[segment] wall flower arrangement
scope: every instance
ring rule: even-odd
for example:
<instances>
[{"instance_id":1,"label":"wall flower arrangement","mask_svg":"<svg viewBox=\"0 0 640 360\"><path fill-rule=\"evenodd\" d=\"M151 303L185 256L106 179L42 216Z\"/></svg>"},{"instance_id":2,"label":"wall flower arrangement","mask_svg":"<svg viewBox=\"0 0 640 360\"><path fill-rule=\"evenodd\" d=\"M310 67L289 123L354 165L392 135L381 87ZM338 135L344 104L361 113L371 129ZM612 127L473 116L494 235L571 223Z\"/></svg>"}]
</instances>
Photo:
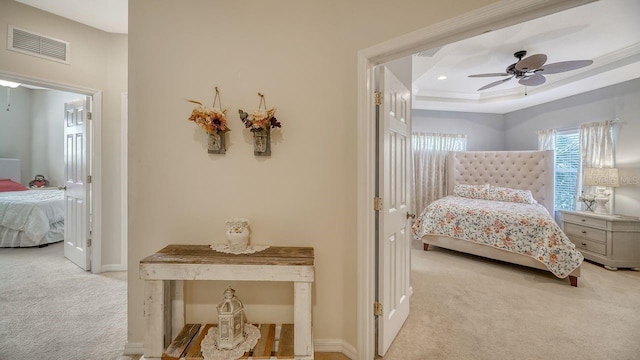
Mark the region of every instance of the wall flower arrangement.
<instances>
[{"instance_id":1,"label":"wall flower arrangement","mask_svg":"<svg viewBox=\"0 0 640 360\"><path fill-rule=\"evenodd\" d=\"M215 94L212 107L206 107L200 102L193 100L188 100L186 101L199 105L191 111L192 112L188 120L194 122L208 133L208 153L220 154L224 154L226 150L225 145L225 133L231 130L227 125L226 109L222 109L218 87L215 87ZM217 102L218 107L215 106Z\"/></svg>"},{"instance_id":2,"label":"wall flower arrangement","mask_svg":"<svg viewBox=\"0 0 640 360\"><path fill-rule=\"evenodd\" d=\"M239 116L246 128L250 129L253 136L254 144L254 155L261 156L271 156L271 146L270 142L271 138L271 128L281 128L282 124L274 116L275 112L275 108L267 109L264 94L258 93L260 97L260 101L258 109L249 114L241 109L239 109Z\"/></svg>"}]
</instances>

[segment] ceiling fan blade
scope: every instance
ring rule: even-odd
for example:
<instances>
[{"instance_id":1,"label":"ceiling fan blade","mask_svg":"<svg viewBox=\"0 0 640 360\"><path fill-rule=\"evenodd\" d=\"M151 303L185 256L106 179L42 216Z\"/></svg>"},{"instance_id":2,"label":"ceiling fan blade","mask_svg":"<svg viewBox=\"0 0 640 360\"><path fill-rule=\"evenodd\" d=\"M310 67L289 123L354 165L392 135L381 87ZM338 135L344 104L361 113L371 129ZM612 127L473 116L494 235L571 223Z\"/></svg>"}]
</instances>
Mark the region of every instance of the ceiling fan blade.
<instances>
[{"instance_id":1,"label":"ceiling fan blade","mask_svg":"<svg viewBox=\"0 0 640 360\"><path fill-rule=\"evenodd\" d=\"M594 62L591 60L575 60L573 61L569 61L559 62L548 64L539 69L543 74L554 74L577 69L591 65Z\"/></svg>"},{"instance_id":2,"label":"ceiling fan blade","mask_svg":"<svg viewBox=\"0 0 640 360\"><path fill-rule=\"evenodd\" d=\"M469 75L468 77L476 78L477 77L487 77L504 76L508 76L511 74L505 73L484 73L486 74L481 74Z\"/></svg>"},{"instance_id":3,"label":"ceiling fan blade","mask_svg":"<svg viewBox=\"0 0 640 360\"><path fill-rule=\"evenodd\" d=\"M524 59L516 63L515 67L517 70L524 71L537 69L541 67L546 61L548 57L544 54L535 54Z\"/></svg>"},{"instance_id":4,"label":"ceiling fan blade","mask_svg":"<svg viewBox=\"0 0 640 360\"><path fill-rule=\"evenodd\" d=\"M513 78L513 76L510 77L505 79L503 79L499 80L486 85L478 89L478 91L484 90L498 85L503 83Z\"/></svg>"},{"instance_id":5,"label":"ceiling fan blade","mask_svg":"<svg viewBox=\"0 0 640 360\"><path fill-rule=\"evenodd\" d=\"M520 79L519 82L521 85L530 86L536 86L544 84L546 82L546 78L542 75L537 73L536 74Z\"/></svg>"}]
</instances>

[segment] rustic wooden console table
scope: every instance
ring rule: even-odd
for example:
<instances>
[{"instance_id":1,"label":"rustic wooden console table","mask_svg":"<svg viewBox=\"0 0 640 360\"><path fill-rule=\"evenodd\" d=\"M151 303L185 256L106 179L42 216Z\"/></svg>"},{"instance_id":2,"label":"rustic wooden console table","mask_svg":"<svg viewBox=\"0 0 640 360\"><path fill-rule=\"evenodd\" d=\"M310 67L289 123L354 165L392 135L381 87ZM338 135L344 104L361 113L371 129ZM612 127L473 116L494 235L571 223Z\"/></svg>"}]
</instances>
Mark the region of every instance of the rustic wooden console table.
<instances>
[{"instance_id":1,"label":"rustic wooden console table","mask_svg":"<svg viewBox=\"0 0 640 360\"><path fill-rule=\"evenodd\" d=\"M146 332L144 342L144 359L160 359L164 349L182 329L185 325L183 280L196 280L289 281L294 282L294 349L295 359L313 359L311 308L311 286L314 279L314 249L310 247L271 247L255 254L227 254L211 250L208 245L169 245L156 253L140 261L140 277L144 282L144 314L146 325Z\"/></svg>"}]
</instances>

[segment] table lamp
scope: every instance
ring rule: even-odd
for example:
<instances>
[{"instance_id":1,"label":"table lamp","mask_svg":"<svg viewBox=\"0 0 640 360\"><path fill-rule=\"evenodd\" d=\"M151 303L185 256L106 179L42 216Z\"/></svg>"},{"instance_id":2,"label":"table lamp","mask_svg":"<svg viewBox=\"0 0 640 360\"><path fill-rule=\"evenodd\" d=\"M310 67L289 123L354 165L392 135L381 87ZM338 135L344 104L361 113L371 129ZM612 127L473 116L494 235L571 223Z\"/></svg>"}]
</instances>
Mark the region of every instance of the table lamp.
<instances>
[{"instance_id":1,"label":"table lamp","mask_svg":"<svg viewBox=\"0 0 640 360\"><path fill-rule=\"evenodd\" d=\"M618 169L616 168L585 168L583 182L583 186L595 186L596 191L593 195L595 198L596 206L595 213L603 214L607 214L609 213L607 205L610 199L611 192L606 189L610 187L620 187Z\"/></svg>"}]
</instances>

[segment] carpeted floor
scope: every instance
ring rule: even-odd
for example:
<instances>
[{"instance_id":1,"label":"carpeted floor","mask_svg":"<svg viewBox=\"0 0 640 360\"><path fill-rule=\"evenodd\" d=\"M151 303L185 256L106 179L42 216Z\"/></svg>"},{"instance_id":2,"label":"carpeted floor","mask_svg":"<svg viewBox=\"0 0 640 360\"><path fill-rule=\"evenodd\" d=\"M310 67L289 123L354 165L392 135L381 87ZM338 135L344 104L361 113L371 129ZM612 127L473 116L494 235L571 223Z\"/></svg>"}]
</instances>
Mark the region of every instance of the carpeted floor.
<instances>
[{"instance_id":1,"label":"carpeted floor","mask_svg":"<svg viewBox=\"0 0 640 360\"><path fill-rule=\"evenodd\" d=\"M43 248L0 249L0 360L25 360L36 359L59 360L80 360L95 359L99 360L130 359L121 356L127 335L126 273L122 272L96 275L84 271L63 257L63 243L56 243Z\"/></svg>"},{"instance_id":2,"label":"carpeted floor","mask_svg":"<svg viewBox=\"0 0 640 360\"><path fill-rule=\"evenodd\" d=\"M584 262L578 289L570 287L567 280L559 280L548 273L431 247L430 251L412 250L412 282L414 289L410 316L384 359L483 360L539 359L626 360L640 360L640 273L627 270L612 272L592 263ZM0 249L0 360L28 359L69 360L81 359L114 360L131 359L121 355L126 341L126 273L110 273L96 275L83 271L62 257L62 243L43 248L19 249ZM318 358L342 358L341 354L317 354Z\"/></svg>"},{"instance_id":3,"label":"carpeted floor","mask_svg":"<svg viewBox=\"0 0 640 360\"><path fill-rule=\"evenodd\" d=\"M549 273L432 247L428 252L412 249L412 284L414 288L410 316L384 359L444 359L505 360L520 359L640 360L640 272L627 270L609 271L596 264L584 262L578 288L571 287L566 280L559 280Z\"/></svg>"}]
</instances>

